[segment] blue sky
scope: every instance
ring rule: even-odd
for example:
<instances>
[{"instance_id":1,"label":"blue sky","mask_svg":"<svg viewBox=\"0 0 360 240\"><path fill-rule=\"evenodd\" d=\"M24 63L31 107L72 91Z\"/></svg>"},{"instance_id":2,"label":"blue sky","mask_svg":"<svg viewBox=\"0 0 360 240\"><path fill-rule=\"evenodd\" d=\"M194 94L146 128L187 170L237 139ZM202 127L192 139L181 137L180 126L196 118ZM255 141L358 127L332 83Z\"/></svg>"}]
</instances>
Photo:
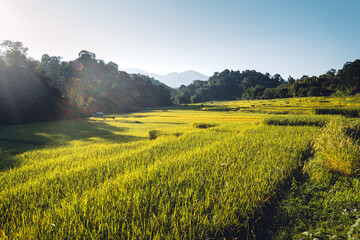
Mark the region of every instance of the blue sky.
<instances>
[{"instance_id":1,"label":"blue sky","mask_svg":"<svg viewBox=\"0 0 360 240\"><path fill-rule=\"evenodd\" d=\"M39 60L44 53L54 56L62 56L64 60L73 60L82 49L96 53L98 59L115 62L122 68L138 68L150 72L162 74L193 69L207 75L226 69L235 70L244 70L249 69L271 74L280 73L285 79L290 75L296 78L306 75L319 75L332 68L340 69L345 62L360 58L360 1L356 0L244 0L127 0L61 0L0 0L0 42L6 39L23 42L29 49L29 56Z\"/></svg>"}]
</instances>

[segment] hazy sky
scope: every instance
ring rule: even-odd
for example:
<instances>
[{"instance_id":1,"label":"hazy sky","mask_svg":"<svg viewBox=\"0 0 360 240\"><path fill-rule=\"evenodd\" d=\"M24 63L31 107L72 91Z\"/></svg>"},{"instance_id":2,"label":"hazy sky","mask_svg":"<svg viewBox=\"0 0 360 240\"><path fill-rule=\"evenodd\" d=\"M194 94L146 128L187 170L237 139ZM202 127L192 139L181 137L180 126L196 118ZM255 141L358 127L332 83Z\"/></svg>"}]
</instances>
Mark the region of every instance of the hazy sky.
<instances>
[{"instance_id":1,"label":"hazy sky","mask_svg":"<svg viewBox=\"0 0 360 240\"><path fill-rule=\"evenodd\" d=\"M354 0L224 0L60 0L0 0L0 40L22 41L29 49L29 56L39 60L44 53L54 56L62 56L64 60L73 60L82 49L96 53L98 59L115 62L122 68L138 68L148 71L162 74L175 71L194 70L209 75L225 69L236 70L244 70L249 69L271 74L280 73L285 79L290 75L296 78L306 75L319 75L332 68L340 69L345 62L360 58L360 0Z\"/></svg>"}]
</instances>

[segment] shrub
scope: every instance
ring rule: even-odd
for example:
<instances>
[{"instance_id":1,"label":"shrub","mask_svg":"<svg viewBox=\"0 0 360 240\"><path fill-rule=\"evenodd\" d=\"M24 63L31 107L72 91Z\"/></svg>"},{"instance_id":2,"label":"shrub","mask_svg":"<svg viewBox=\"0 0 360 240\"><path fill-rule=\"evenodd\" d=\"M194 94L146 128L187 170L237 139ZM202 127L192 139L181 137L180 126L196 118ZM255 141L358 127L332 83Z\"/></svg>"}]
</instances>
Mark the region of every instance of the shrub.
<instances>
[{"instance_id":1,"label":"shrub","mask_svg":"<svg viewBox=\"0 0 360 240\"><path fill-rule=\"evenodd\" d=\"M160 131L156 130L150 130L149 133L149 139L152 140L153 140L160 136Z\"/></svg>"},{"instance_id":2,"label":"shrub","mask_svg":"<svg viewBox=\"0 0 360 240\"><path fill-rule=\"evenodd\" d=\"M196 128L204 129L216 126L216 124L210 123L199 122L197 123L193 123L193 127Z\"/></svg>"},{"instance_id":3,"label":"shrub","mask_svg":"<svg viewBox=\"0 0 360 240\"><path fill-rule=\"evenodd\" d=\"M171 132L165 133L158 130L150 130L149 133L149 139L152 140L156 139L161 136L165 137L174 136L178 137L182 135L184 133L180 132Z\"/></svg>"},{"instance_id":4,"label":"shrub","mask_svg":"<svg viewBox=\"0 0 360 240\"><path fill-rule=\"evenodd\" d=\"M177 137L181 136L183 133L181 132L174 132L173 135Z\"/></svg>"}]
</instances>

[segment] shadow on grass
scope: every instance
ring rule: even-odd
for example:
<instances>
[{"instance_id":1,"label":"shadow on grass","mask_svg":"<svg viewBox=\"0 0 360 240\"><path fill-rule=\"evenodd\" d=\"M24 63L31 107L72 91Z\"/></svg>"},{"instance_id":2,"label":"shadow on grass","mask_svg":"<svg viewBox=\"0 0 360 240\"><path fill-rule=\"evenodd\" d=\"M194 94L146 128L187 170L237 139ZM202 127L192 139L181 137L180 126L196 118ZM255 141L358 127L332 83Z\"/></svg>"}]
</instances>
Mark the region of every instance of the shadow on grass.
<instances>
[{"instance_id":1,"label":"shadow on grass","mask_svg":"<svg viewBox=\"0 0 360 240\"><path fill-rule=\"evenodd\" d=\"M188 123L176 122L150 122L148 123L159 124L174 125L183 125Z\"/></svg>"},{"instance_id":2,"label":"shadow on grass","mask_svg":"<svg viewBox=\"0 0 360 240\"><path fill-rule=\"evenodd\" d=\"M0 172L10 168L13 168L21 164L20 158L16 157L16 155L32 150L42 148L63 146L67 145L71 141L78 140L88 142L95 142L101 140L103 140L114 143L121 143L141 140L145 138L125 134L129 129L125 127L119 127L113 126L102 120L100 121L89 119L77 119L73 120L68 120L49 122L36 123L20 125L4 126L0 128Z\"/></svg>"},{"instance_id":3,"label":"shadow on grass","mask_svg":"<svg viewBox=\"0 0 360 240\"><path fill-rule=\"evenodd\" d=\"M232 106L226 105L207 104L203 104L197 105L199 104L193 105L194 104L191 104L187 105L178 105L167 108L170 110L183 110L202 111L217 111L221 112L232 111L236 111L249 108L249 107Z\"/></svg>"},{"instance_id":4,"label":"shadow on grass","mask_svg":"<svg viewBox=\"0 0 360 240\"><path fill-rule=\"evenodd\" d=\"M136 121L124 120L115 120L116 122L127 123L138 124L142 124L144 123L140 121Z\"/></svg>"},{"instance_id":5,"label":"shadow on grass","mask_svg":"<svg viewBox=\"0 0 360 240\"><path fill-rule=\"evenodd\" d=\"M0 172L5 171L5 170L13 168L20 165L21 161L8 151L6 149L0 148ZM3 143L1 142L0 142L1 145Z\"/></svg>"},{"instance_id":6,"label":"shadow on grass","mask_svg":"<svg viewBox=\"0 0 360 240\"><path fill-rule=\"evenodd\" d=\"M123 115L120 117L125 118L143 118L157 116L155 115L142 115L131 114L127 115Z\"/></svg>"},{"instance_id":7,"label":"shadow on grass","mask_svg":"<svg viewBox=\"0 0 360 240\"><path fill-rule=\"evenodd\" d=\"M178 105L169 107L166 109L171 110L199 110L199 111L203 109L201 108L209 108L220 107L218 108L222 107L220 105L216 105L212 104L213 105L209 105L205 104L207 105L202 104L198 105L197 104L195 105L191 104L187 105L188 104L181 104L183 105Z\"/></svg>"}]
</instances>

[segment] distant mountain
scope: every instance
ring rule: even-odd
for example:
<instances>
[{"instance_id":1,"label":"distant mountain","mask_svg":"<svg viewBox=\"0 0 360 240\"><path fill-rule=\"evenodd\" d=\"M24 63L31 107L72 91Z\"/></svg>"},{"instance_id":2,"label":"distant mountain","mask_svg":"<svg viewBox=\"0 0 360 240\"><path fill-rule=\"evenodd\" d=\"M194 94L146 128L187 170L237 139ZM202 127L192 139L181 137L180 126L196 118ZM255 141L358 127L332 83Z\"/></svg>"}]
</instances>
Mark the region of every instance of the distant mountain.
<instances>
[{"instance_id":1,"label":"distant mountain","mask_svg":"<svg viewBox=\"0 0 360 240\"><path fill-rule=\"evenodd\" d=\"M178 73L176 72L170 73L165 75L161 75L153 73L149 73L145 71L139 69L133 68L128 68L124 69L121 69L129 73L138 73L152 77L173 88L177 88L181 86L182 84L184 85L188 85L194 81L195 80L207 80L209 77L198 72L191 70Z\"/></svg>"},{"instance_id":2,"label":"distant mountain","mask_svg":"<svg viewBox=\"0 0 360 240\"><path fill-rule=\"evenodd\" d=\"M149 73L140 69L134 68L121 68L119 69L128 73L132 73L137 74L139 73L143 75L149 75L150 77Z\"/></svg>"}]
</instances>

